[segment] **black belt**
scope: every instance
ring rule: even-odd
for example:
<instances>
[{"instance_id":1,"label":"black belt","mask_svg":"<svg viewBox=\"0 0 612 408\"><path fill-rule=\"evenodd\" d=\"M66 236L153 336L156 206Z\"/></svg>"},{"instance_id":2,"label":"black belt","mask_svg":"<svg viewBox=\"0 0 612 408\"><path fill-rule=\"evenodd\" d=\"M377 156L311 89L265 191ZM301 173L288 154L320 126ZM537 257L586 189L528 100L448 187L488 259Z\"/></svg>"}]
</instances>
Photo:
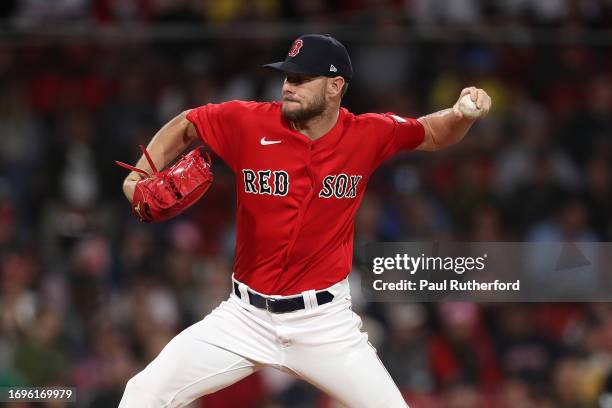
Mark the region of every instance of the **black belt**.
<instances>
[{"instance_id":1,"label":"black belt","mask_svg":"<svg viewBox=\"0 0 612 408\"><path fill-rule=\"evenodd\" d=\"M247 288L248 296L248 303L258 308L267 310L272 313L286 313L305 309L305 304L303 296L299 296L277 299L263 296L253 292ZM322 305L331 302L335 296L328 291L316 292L316 297L318 305ZM239 283L233 282L234 293L238 298L242 298L239 288Z\"/></svg>"}]
</instances>

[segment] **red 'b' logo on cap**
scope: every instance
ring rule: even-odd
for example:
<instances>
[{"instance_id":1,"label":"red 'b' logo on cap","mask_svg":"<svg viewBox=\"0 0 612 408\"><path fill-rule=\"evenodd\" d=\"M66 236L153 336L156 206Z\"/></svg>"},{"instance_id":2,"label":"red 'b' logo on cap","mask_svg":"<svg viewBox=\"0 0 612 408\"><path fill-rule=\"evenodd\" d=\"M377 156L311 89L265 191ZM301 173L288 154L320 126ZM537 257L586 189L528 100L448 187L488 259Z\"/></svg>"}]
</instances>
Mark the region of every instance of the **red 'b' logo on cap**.
<instances>
[{"instance_id":1,"label":"red 'b' logo on cap","mask_svg":"<svg viewBox=\"0 0 612 408\"><path fill-rule=\"evenodd\" d=\"M302 46L303 46L303 41L300 39L296 39L298 40L295 40L288 54L289 57L294 57L299 53Z\"/></svg>"}]
</instances>

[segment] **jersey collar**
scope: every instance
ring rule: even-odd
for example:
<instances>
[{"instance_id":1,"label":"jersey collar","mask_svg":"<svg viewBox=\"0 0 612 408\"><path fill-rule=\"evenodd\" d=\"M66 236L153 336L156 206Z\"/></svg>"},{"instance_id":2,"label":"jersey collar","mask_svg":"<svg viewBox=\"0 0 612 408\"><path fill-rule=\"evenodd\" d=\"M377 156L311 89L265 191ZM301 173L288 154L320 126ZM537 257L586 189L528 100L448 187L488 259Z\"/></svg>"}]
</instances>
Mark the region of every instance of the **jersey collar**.
<instances>
[{"instance_id":1,"label":"jersey collar","mask_svg":"<svg viewBox=\"0 0 612 408\"><path fill-rule=\"evenodd\" d=\"M335 143L340 136L342 135L344 127L344 121L348 112L345 108L341 107L339 110L338 118L335 124L327 133L315 140L312 140L303 134L296 130L292 122L288 121L281 117L282 124L288 131L298 139L313 147L317 146L317 147ZM280 115L280 108L279 113Z\"/></svg>"}]
</instances>

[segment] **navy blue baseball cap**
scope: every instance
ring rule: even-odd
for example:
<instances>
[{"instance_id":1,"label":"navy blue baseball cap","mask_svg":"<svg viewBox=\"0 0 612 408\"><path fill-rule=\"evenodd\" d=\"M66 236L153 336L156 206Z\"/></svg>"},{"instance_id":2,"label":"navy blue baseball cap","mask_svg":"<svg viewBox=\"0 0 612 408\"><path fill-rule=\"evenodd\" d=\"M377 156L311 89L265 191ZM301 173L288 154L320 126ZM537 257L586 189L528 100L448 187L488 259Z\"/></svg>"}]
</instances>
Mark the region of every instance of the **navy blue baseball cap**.
<instances>
[{"instance_id":1,"label":"navy blue baseball cap","mask_svg":"<svg viewBox=\"0 0 612 408\"><path fill-rule=\"evenodd\" d=\"M353 74L352 64L348 53L345 47L337 40L329 35L311 34L307 34L301 36L293 42L291 47L284 61L277 62L264 65L264 67L275 69L283 72L310 75L331 77L342 76L347 82L351 81Z\"/></svg>"}]
</instances>

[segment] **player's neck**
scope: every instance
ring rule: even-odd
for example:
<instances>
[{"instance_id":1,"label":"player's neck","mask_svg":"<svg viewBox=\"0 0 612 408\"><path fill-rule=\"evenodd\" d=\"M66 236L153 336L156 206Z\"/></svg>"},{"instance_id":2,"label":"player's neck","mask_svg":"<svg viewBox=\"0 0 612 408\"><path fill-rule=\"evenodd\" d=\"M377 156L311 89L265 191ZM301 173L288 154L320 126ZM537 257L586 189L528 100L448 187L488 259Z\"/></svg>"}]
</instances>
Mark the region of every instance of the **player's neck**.
<instances>
[{"instance_id":1,"label":"player's neck","mask_svg":"<svg viewBox=\"0 0 612 408\"><path fill-rule=\"evenodd\" d=\"M326 110L319 116L303 122L292 122L294 129L303 134L313 141L327 134L336 124L339 116L339 107L335 107Z\"/></svg>"}]
</instances>

